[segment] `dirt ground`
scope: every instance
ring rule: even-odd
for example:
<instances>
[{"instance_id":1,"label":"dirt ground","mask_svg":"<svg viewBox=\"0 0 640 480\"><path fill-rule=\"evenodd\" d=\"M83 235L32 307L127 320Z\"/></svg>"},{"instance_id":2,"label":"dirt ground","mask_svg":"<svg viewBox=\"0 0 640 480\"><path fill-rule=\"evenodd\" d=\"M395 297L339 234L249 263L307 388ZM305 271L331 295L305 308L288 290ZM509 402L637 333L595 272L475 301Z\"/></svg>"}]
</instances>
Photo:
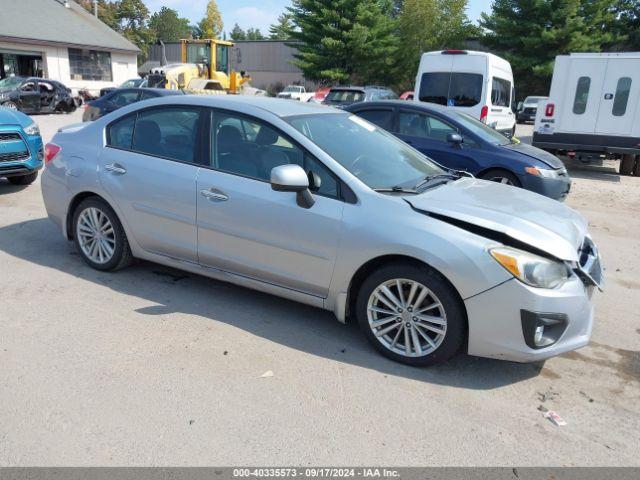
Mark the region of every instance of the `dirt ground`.
<instances>
[{"instance_id":1,"label":"dirt ground","mask_svg":"<svg viewBox=\"0 0 640 480\"><path fill-rule=\"evenodd\" d=\"M96 272L84 265L72 247L46 218L38 183L22 189L0 180L0 466L69 465L442 465L639 466L640 457L640 178L620 177L612 164L592 168L571 164L573 187L567 203L589 218L591 232L603 255L607 281L605 293L596 295L596 320L590 346L534 366L460 356L445 365L427 369L409 368L376 355L353 325L340 325L331 314L260 293L144 262L114 274ZM80 120L78 114L36 117L47 141L58 126ZM568 424L554 427L539 411L540 406L556 411ZM519 126L519 135L526 141L531 132L530 126Z\"/></svg>"}]
</instances>

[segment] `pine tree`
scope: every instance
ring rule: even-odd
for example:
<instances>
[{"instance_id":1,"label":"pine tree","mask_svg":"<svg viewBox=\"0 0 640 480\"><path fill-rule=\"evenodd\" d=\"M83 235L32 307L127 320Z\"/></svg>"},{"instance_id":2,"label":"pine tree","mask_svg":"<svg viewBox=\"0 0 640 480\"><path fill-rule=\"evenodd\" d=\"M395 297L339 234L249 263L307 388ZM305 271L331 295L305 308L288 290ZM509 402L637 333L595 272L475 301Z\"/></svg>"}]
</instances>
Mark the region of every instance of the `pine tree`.
<instances>
[{"instance_id":1,"label":"pine tree","mask_svg":"<svg viewBox=\"0 0 640 480\"><path fill-rule=\"evenodd\" d=\"M235 41L242 40L246 40L246 32L236 23L235 23L233 28L230 33L230 38Z\"/></svg>"},{"instance_id":2,"label":"pine tree","mask_svg":"<svg viewBox=\"0 0 640 480\"><path fill-rule=\"evenodd\" d=\"M179 17L178 13L174 10L163 6L159 11L151 15L148 24L150 32L153 38L152 41L159 40L166 42L173 42L185 38L189 38L192 34L188 19Z\"/></svg>"},{"instance_id":3,"label":"pine tree","mask_svg":"<svg viewBox=\"0 0 640 480\"><path fill-rule=\"evenodd\" d=\"M538 0L534 2L530 0L494 0L491 14L482 14L480 24L487 32L481 41L494 52L504 57L510 62L514 72L517 98L522 98L528 95L544 95L548 93L556 55L567 54L573 52L599 52L615 41L611 26L615 18L614 7L618 0Z\"/></svg>"},{"instance_id":4,"label":"pine tree","mask_svg":"<svg viewBox=\"0 0 640 480\"><path fill-rule=\"evenodd\" d=\"M295 43L290 44L297 49L295 64L301 69L307 79L330 83L344 82L385 83L392 79L391 69L397 50L397 40L394 34L394 25L391 16L392 4L390 0L293 0L293 5L288 10L294 27L290 36Z\"/></svg>"},{"instance_id":5,"label":"pine tree","mask_svg":"<svg viewBox=\"0 0 640 480\"><path fill-rule=\"evenodd\" d=\"M293 25L291 19L291 15L287 13L284 13L279 16L277 20L274 24L270 26L269 31L269 38L276 40L285 40L290 38L291 32Z\"/></svg>"},{"instance_id":6,"label":"pine tree","mask_svg":"<svg viewBox=\"0 0 640 480\"><path fill-rule=\"evenodd\" d=\"M265 38L264 36L259 29L260 28L248 28L246 32L246 39L249 40L264 40Z\"/></svg>"}]
</instances>

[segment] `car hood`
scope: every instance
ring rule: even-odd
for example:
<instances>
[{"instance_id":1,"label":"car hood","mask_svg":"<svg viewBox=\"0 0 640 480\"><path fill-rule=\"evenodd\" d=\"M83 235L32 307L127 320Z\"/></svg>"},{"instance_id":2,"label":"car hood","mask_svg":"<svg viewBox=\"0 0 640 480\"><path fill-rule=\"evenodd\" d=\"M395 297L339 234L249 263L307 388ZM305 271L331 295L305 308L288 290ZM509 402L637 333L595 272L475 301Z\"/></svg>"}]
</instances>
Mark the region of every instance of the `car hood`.
<instances>
[{"instance_id":1,"label":"car hood","mask_svg":"<svg viewBox=\"0 0 640 480\"><path fill-rule=\"evenodd\" d=\"M32 122L31 118L21 112L3 107L0 106L0 125L19 125L25 127L31 124Z\"/></svg>"},{"instance_id":2,"label":"car hood","mask_svg":"<svg viewBox=\"0 0 640 480\"><path fill-rule=\"evenodd\" d=\"M522 154L540 161L555 169L565 167L562 161L552 154L528 144L522 143L514 143L505 145L502 147Z\"/></svg>"},{"instance_id":3,"label":"car hood","mask_svg":"<svg viewBox=\"0 0 640 480\"><path fill-rule=\"evenodd\" d=\"M428 190L422 194L404 198L413 208L427 214L431 213L444 220L450 219L454 221L462 222L498 233L547 253L559 259L570 261L578 261L578 250L587 234L587 222L579 213L559 202L523 189L477 179L465 178Z\"/></svg>"}]
</instances>

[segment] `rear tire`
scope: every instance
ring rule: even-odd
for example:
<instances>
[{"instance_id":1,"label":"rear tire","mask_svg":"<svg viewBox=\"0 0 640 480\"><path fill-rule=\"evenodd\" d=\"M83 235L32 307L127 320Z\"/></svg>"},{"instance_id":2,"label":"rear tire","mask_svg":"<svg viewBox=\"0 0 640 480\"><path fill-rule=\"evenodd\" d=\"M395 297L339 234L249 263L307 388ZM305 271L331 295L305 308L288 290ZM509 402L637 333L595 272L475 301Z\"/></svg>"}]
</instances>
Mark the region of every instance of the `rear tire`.
<instances>
[{"instance_id":1,"label":"rear tire","mask_svg":"<svg viewBox=\"0 0 640 480\"><path fill-rule=\"evenodd\" d=\"M427 366L446 361L458 352L463 343L466 329L466 315L460 300L455 291L439 273L426 266L421 266L410 263L400 263L384 266L370 275L361 286L356 301L356 316L361 330L374 347L385 356L395 361L414 366ZM385 287L390 291L390 295L384 292Z\"/></svg>"},{"instance_id":2,"label":"rear tire","mask_svg":"<svg viewBox=\"0 0 640 480\"><path fill-rule=\"evenodd\" d=\"M8 181L13 185L29 185L33 183L37 178L39 172L32 172L32 173L25 175L20 176L8 177Z\"/></svg>"},{"instance_id":3,"label":"rear tire","mask_svg":"<svg viewBox=\"0 0 640 480\"><path fill-rule=\"evenodd\" d=\"M506 170L498 169L492 169L483 173L480 177L482 179L499 183L510 185L517 187L521 187L521 184L518 178L512 173Z\"/></svg>"},{"instance_id":4,"label":"rear tire","mask_svg":"<svg viewBox=\"0 0 640 480\"><path fill-rule=\"evenodd\" d=\"M73 218L73 227L74 241L81 256L88 265L95 269L103 271L114 271L124 268L132 263L133 258L126 234L115 212L105 201L97 197L90 197L81 202L76 209Z\"/></svg>"},{"instance_id":5,"label":"rear tire","mask_svg":"<svg viewBox=\"0 0 640 480\"><path fill-rule=\"evenodd\" d=\"M620 175L629 175L633 174L634 170L634 166L636 161L635 156L630 154L624 154L620 160L619 171Z\"/></svg>"}]
</instances>

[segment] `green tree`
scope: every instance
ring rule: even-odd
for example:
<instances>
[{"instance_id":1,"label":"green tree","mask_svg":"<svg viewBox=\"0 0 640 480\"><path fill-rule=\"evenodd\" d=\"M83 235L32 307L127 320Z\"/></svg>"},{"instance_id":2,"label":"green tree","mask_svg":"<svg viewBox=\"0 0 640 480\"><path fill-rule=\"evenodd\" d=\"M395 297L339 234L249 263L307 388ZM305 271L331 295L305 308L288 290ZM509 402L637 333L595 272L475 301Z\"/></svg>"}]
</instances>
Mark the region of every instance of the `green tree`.
<instances>
[{"instance_id":1,"label":"green tree","mask_svg":"<svg viewBox=\"0 0 640 480\"><path fill-rule=\"evenodd\" d=\"M98 19L114 30L120 31L120 26L117 17L118 2L102 0L98 0ZM79 4L92 14L94 13L94 9L93 0L78 0Z\"/></svg>"},{"instance_id":2,"label":"green tree","mask_svg":"<svg viewBox=\"0 0 640 480\"><path fill-rule=\"evenodd\" d=\"M219 38L223 30L223 21L217 4L215 0L210 0L207 5L205 17L200 21L198 25L201 31L202 38L212 38L216 39Z\"/></svg>"},{"instance_id":3,"label":"green tree","mask_svg":"<svg viewBox=\"0 0 640 480\"><path fill-rule=\"evenodd\" d=\"M422 53L429 51L463 47L467 38L477 34L477 28L471 25L466 15L467 0L404 0L398 18L398 35L403 46L403 55L397 66L399 79L403 89L411 88L414 82L418 64Z\"/></svg>"},{"instance_id":4,"label":"green tree","mask_svg":"<svg viewBox=\"0 0 640 480\"><path fill-rule=\"evenodd\" d=\"M482 13L480 24L486 33L481 41L494 52L506 58L511 64L513 68L518 98L536 94L543 95L548 93L556 55L574 52L598 52L615 42L615 35L611 27L615 21L615 4L620 0L494 0L491 14Z\"/></svg>"},{"instance_id":5,"label":"green tree","mask_svg":"<svg viewBox=\"0 0 640 480\"><path fill-rule=\"evenodd\" d=\"M397 39L394 33L394 22L391 16L392 4L391 0L293 0L293 4L288 9L294 27L291 32L292 46L297 49L295 63L303 72L307 79L328 83L346 82L385 83L392 79L392 69L397 51Z\"/></svg>"},{"instance_id":6,"label":"green tree","mask_svg":"<svg viewBox=\"0 0 640 480\"><path fill-rule=\"evenodd\" d=\"M276 40L285 40L290 38L291 32L293 28L292 20L291 19L291 15L287 13L282 13L278 18L276 22L270 26L269 31L269 38Z\"/></svg>"},{"instance_id":7,"label":"green tree","mask_svg":"<svg viewBox=\"0 0 640 480\"><path fill-rule=\"evenodd\" d=\"M173 42L185 38L189 38L192 34L188 19L179 17L178 12L172 9L163 6L160 10L152 15L149 20L148 25L152 39L152 41L159 40L166 42Z\"/></svg>"},{"instance_id":8,"label":"green tree","mask_svg":"<svg viewBox=\"0 0 640 480\"><path fill-rule=\"evenodd\" d=\"M236 23L235 23L233 28L230 33L230 38L235 41L244 40L246 40L246 32Z\"/></svg>"},{"instance_id":9,"label":"green tree","mask_svg":"<svg viewBox=\"0 0 640 480\"><path fill-rule=\"evenodd\" d=\"M264 40L265 38L264 36L258 28L248 28L246 32L246 40Z\"/></svg>"},{"instance_id":10,"label":"green tree","mask_svg":"<svg viewBox=\"0 0 640 480\"><path fill-rule=\"evenodd\" d=\"M615 6L615 16L616 20L613 26L616 37L612 46L614 50L629 51L640 51L640 2L637 0L619 0Z\"/></svg>"}]
</instances>

